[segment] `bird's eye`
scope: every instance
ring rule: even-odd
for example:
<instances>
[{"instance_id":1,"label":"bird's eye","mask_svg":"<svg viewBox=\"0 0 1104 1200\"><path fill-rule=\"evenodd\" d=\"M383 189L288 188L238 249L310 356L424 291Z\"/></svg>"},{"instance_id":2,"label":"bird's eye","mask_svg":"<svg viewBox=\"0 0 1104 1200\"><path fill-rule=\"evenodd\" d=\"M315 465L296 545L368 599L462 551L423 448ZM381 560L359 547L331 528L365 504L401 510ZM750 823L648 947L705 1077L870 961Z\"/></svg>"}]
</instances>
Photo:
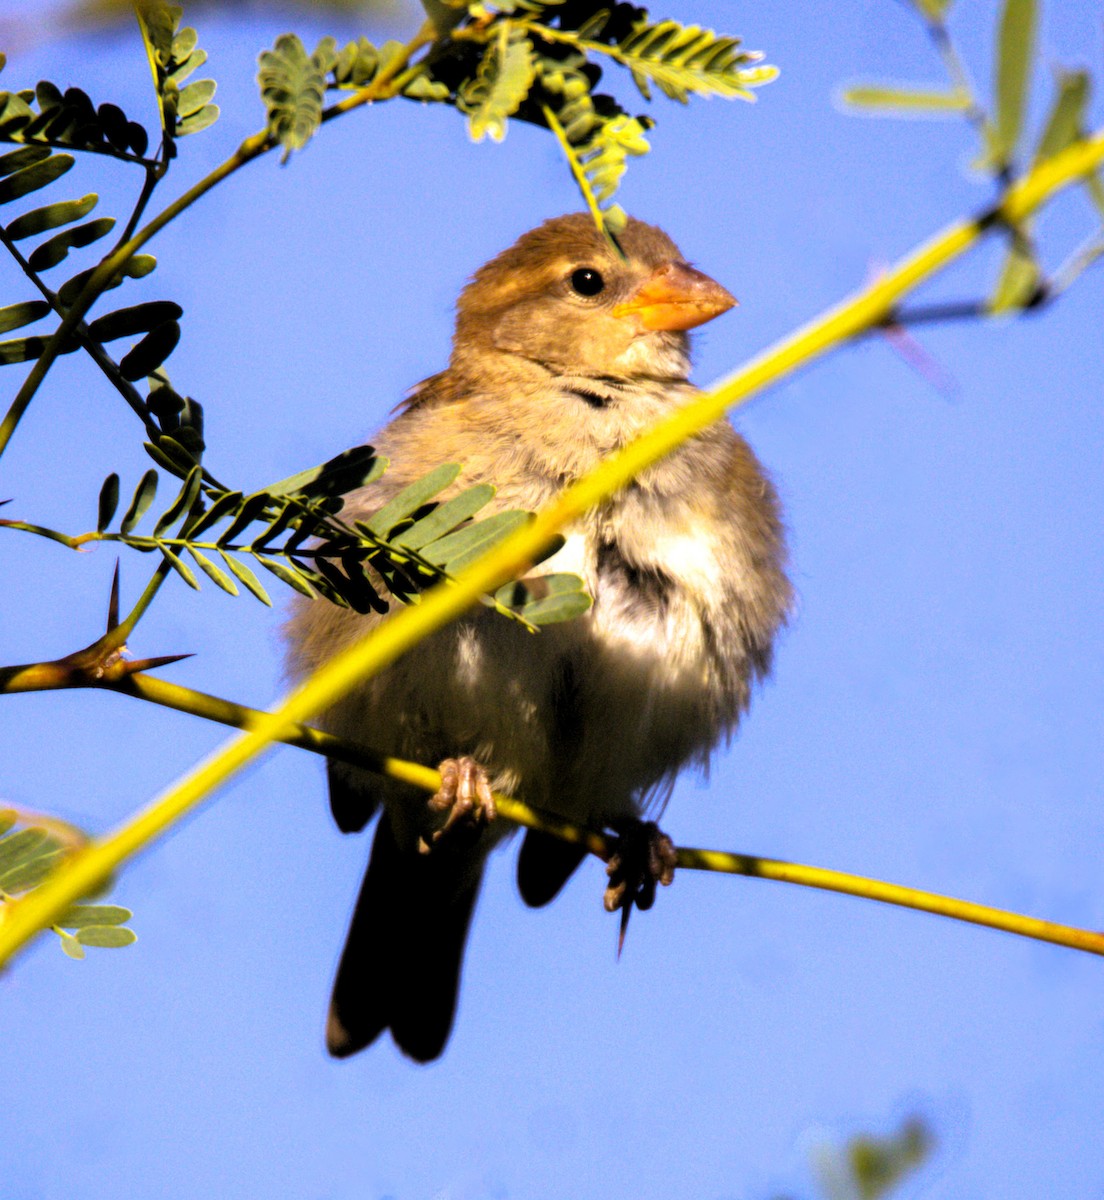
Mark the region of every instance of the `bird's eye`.
<instances>
[{"instance_id":1,"label":"bird's eye","mask_svg":"<svg viewBox=\"0 0 1104 1200\"><path fill-rule=\"evenodd\" d=\"M598 295L605 288L605 282L600 272L592 268L582 267L573 272L570 280L573 290L582 296L591 297Z\"/></svg>"}]
</instances>

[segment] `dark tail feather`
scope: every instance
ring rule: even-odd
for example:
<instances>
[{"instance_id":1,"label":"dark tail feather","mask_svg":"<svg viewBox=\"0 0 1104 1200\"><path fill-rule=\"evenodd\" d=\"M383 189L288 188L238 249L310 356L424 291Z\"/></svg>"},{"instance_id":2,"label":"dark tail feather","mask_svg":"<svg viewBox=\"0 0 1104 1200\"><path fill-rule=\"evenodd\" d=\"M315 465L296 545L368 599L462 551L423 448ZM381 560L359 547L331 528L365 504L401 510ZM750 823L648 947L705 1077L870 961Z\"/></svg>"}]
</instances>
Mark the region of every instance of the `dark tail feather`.
<instances>
[{"instance_id":1,"label":"dark tail feather","mask_svg":"<svg viewBox=\"0 0 1104 1200\"><path fill-rule=\"evenodd\" d=\"M335 1057L346 1057L368 1046L388 1027L401 1051L419 1062L428 1062L442 1054L453 1022L465 941L480 883L481 867L468 855L431 854L425 856L398 848L386 811L377 828L368 869L361 888L334 985L326 1030L327 1048Z\"/></svg>"},{"instance_id":2,"label":"dark tail feather","mask_svg":"<svg viewBox=\"0 0 1104 1200\"><path fill-rule=\"evenodd\" d=\"M517 878L520 892L525 903L533 907L539 907L551 902L586 855L586 849L540 831L527 830L518 858Z\"/></svg>"}]
</instances>

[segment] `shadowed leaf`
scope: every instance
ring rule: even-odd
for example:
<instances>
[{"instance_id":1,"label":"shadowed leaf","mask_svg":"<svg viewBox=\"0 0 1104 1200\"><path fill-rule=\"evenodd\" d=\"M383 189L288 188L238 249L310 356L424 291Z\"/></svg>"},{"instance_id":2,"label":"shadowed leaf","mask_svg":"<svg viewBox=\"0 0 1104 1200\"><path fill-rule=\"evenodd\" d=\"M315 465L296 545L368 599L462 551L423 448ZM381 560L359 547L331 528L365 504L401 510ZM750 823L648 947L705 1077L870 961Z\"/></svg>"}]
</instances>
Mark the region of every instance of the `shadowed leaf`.
<instances>
[{"instance_id":1,"label":"shadowed leaf","mask_svg":"<svg viewBox=\"0 0 1104 1200\"><path fill-rule=\"evenodd\" d=\"M39 271L47 270L61 263L67 256L71 249L85 247L107 235L115 225L115 218L104 217L64 230L37 247L30 255L28 261L32 270Z\"/></svg>"},{"instance_id":2,"label":"shadowed leaf","mask_svg":"<svg viewBox=\"0 0 1104 1200\"><path fill-rule=\"evenodd\" d=\"M110 525L118 506L120 478L116 473L112 473L105 480L99 493L98 504L97 531L102 532Z\"/></svg>"},{"instance_id":3,"label":"shadowed leaf","mask_svg":"<svg viewBox=\"0 0 1104 1200\"><path fill-rule=\"evenodd\" d=\"M0 333L5 333L11 330L23 327L36 321L47 315L51 310L50 306L46 301L36 300L16 304L0 309Z\"/></svg>"},{"instance_id":4,"label":"shadowed leaf","mask_svg":"<svg viewBox=\"0 0 1104 1200\"><path fill-rule=\"evenodd\" d=\"M161 323L144 336L140 342L123 357L119 364L119 370L123 377L130 381L136 381L153 373L170 355L179 341L181 333L180 326L176 320L168 320Z\"/></svg>"},{"instance_id":5,"label":"shadowed leaf","mask_svg":"<svg viewBox=\"0 0 1104 1200\"><path fill-rule=\"evenodd\" d=\"M178 320L184 312L179 305L170 301L153 301L116 310L97 318L90 323L89 330L92 337L102 342L109 342L120 338L136 336L147 333L163 323Z\"/></svg>"},{"instance_id":6,"label":"shadowed leaf","mask_svg":"<svg viewBox=\"0 0 1104 1200\"><path fill-rule=\"evenodd\" d=\"M511 511L494 515L451 534L425 547L422 552L425 558L453 575L459 574L464 568L510 534L533 519L532 514L519 511Z\"/></svg>"}]
</instances>

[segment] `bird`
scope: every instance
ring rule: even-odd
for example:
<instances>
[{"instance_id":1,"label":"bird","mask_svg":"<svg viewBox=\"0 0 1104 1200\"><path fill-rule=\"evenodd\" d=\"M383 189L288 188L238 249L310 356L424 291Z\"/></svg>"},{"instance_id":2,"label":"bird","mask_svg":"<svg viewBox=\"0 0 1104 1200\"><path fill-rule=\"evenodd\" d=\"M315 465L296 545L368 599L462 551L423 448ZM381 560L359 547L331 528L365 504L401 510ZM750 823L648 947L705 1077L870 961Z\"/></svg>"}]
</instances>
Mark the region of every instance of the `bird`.
<instances>
[{"instance_id":1,"label":"bird","mask_svg":"<svg viewBox=\"0 0 1104 1200\"><path fill-rule=\"evenodd\" d=\"M488 854L509 830L495 812L495 790L567 819L612 831L618 839L603 899L608 910L644 908L674 873L674 848L655 822L684 766L703 767L735 730L755 683L769 673L774 642L792 607L784 527L775 488L745 440L723 418L702 431L565 530L563 546L531 575L568 571L582 576L593 603L582 616L532 632L483 606L442 629L336 703L320 720L325 729L385 753L439 767L443 784L434 796L331 759L327 765L331 810L341 831L361 831L379 811L370 857L337 971L326 1025L327 1048L339 1059L358 1052L388 1030L400 1051L420 1063L442 1055L454 1022L464 947ZM344 497L343 520L365 520L399 491L444 461L464 464L454 490L485 482L497 489L489 510L538 509L618 449L700 394L690 382L689 330L727 312L737 302L723 286L685 261L673 240L657 227L631 217L614 245L583 212L546 220L475 272L460 296L449 366L415 386L371 444L391 462L383 476ZM356 613L320 599L298 599L285 628L290 675L303 678L387 616ZM554 899L585 855L579 847L528 829L518 854L517 879L522 900L538 907Z\"/></svg>"}]
</instances>

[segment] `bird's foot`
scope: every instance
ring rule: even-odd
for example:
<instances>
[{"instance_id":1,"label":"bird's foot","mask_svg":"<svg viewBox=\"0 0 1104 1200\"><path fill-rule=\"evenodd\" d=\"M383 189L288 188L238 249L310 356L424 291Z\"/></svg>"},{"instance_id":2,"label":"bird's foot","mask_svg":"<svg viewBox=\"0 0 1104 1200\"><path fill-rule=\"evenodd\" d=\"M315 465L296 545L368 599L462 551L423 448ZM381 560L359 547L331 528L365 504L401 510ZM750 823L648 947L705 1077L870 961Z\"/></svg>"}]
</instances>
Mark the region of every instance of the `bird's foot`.
<instances>
[{"instance_id":1,"label":"bird's foot","mask_svg":"<svg viewBox=\"0 0 1104 1200\"><path fill-rule=\"evenodd\" d=\"M444 821L429 836L420 838L418 846L420 853L427 854L439 846L463 846L474 843L489 824L495 820L498 814L486 771L476 760L468 756L454 759L445 759L438 768L442 778L440 789L428 800L428 810L436 816L444 815Z\"/></svg>"},{"instance_id":2,"label":"bird's foot","mask_svg":"<svg viewBox=\"0 0 1104 1200\"><path fill-rule=\"evenodd\" d=\"M634 905L643 911L650 908L654 902L657 884L669 885L673 880L678 855L671 840L654 822L633 820L620 827L615 850L607 865L608 882L603 899L607 912L622 911L618 954L623 944L629 917Z\"/></svg>"}]
</instances>

